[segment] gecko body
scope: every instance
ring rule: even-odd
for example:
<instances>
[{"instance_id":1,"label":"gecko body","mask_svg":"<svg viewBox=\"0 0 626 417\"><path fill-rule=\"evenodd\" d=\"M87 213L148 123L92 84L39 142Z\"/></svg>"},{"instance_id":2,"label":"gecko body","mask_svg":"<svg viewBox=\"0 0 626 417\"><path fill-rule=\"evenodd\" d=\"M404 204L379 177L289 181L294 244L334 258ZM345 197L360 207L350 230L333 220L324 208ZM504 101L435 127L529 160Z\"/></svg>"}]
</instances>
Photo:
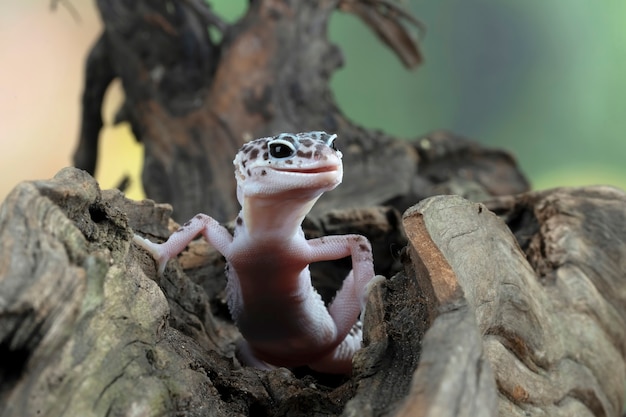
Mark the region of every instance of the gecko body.
<instances>
[{"instance_id":1,"label":"gecko body","mask_svg":"<svg viewBox=\"0 0 626 417\"><path fill-rule=\"evenodd\" d=\"M158 262L160 274L164 271L167 261L180 253L200 232L227 260L227 296L229 310L244 339L239 347L239 355L246 364L267 369L277 366L292 367L306 365L318 371L330 373L351 373L352 357L361 346L361 331L359 317L374 276L371 246L365 237L358 235L329 236L307 240L301 228L303 219L320 196L340 184L343 176L342 155L334 146L336 136L321 132L295 133L254 140L242 146L234 160L238 199L242 208L236 219L233 236L212 217L200 213L173 233L164 244L156 244L135 235L135 242L149 251ZM328 308L311 284L308 265L314 262L344 258L351 255L353 268Z\"/></svg>"}]
</instances>

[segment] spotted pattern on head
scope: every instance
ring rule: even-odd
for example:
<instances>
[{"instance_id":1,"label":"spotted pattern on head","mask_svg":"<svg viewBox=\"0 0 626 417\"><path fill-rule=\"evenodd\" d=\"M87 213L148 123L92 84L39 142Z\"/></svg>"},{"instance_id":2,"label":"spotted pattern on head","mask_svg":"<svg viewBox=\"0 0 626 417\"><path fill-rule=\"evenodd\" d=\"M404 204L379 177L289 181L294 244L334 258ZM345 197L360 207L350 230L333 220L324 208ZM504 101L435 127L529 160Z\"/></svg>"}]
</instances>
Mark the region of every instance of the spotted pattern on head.
<instances>
[{"instance_id":1,"label":"spotted pattern on head","mask_svg":"<svg viewBox=\"0 0 626 417\"><path fill-rule=\"evenodd\" d=\"M331 159L340 160L342 156L341 152L335 147L334 142L337 135L332 135L322 131L314 131L302 133L283 133L279 135L254 140L243 145L233 162L235 166L235 173L238 181L243 181L253 176L266 176L268 173L266 169L253 170L258 167L280 169L295 171L299 170L306 171L309 167L322 165Z\"/></svg>"}]
</instances>

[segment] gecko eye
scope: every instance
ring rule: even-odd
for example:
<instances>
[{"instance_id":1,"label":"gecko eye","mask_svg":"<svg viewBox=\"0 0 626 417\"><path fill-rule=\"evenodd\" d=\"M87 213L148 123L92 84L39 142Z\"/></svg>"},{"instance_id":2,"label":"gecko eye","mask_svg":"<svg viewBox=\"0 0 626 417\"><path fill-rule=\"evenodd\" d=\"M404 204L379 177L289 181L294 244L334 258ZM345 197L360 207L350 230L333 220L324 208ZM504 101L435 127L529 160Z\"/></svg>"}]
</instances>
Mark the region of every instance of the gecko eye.
<instances>
[{"instance_id":1,"label":"gecko eye","mask_svg":"<svg viewBox=\"0 0 626 417\"><path fill-rule=\"evenodd\" d=\"M330 136L326 139L326 145L328 146L335 151L338 151L338 149L335 144L334 141L337 137L336 133L332 135L328 135Z\"/></svg>"},{"instance_id":2,"label":"gecko eye","mask_svg":"<svg viewBox=\"0 0 626 417\"><path fill-rule=\"evenodd\" d=\"M282 159L290 157L294 155L296 151L294 146L292 143L285 140L278 139L269 143L269 151L271 156L278 159Z\"/></svg>"}]
</instances>

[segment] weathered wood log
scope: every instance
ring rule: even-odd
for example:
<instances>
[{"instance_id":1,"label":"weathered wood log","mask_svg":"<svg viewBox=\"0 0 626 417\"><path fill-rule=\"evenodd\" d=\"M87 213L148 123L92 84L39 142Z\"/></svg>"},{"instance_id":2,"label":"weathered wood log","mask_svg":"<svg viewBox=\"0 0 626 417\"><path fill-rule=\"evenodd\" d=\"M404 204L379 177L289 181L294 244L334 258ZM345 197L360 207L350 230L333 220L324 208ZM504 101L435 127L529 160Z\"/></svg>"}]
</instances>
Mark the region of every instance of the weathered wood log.
<instances>
[{"instance_id":1,"label":"weathered wood log","mask_svg":"<svg viewBox=\"0 0 626 417\"><path fill-rule=\"evenodd\" d=\"M506 217L519 242L483 204L470 203L457 197L433 197L404 214L404 224L411 243L412 259L416 270L425 268L431 280L427 291L438 311L424 339L420 364L413 378L411 391L400 415L497 415L508 416L548 415L553 416L620 416L624 403L626 320L626 278L622 261L626 247L626 195L621 191L607 187L591 187L583 189L562 189L533 193L492 201L487 205ZM496 385L498 389L497 409L494 404Z\"/></svg>"},{"instance_id":2,"label":"weathered wood log","mask_svg":"<svg viewBox=\"0 0 626 417\"><path fill-rule=\"evenodd\" d=\"M223 300L223 259L202 241L196 242L157 278L153 259L130 242L133 229L164 239L172 228L169 206L127 200L117 191L100 191L95 181L81 170L64 169L53 180L22 183L8 196L0 211L0 416L123 415L231 416L236 415L328 415L365 416L592 415L619 416L624 401L626 293L623 260L626 254L626 193L606 187L552 190L493 200L485 205L449 195L427 199L405 213L402 223L393 209L379 208L333 212L307 220L308 234L355 231L368 235L376 247L376 268L390 278L373 289L364 319L365 345L355 356L353 376L342 378L315 374L304 369L261 371L241 366L234 357L234 341L240 336L227 315ZM346 265L322 266L316 273L321 283L336 287ZM404 245L408 237L408 244L399 258L385 248ZM503 217L510 226L488 210L487 206Z\"/></svg>"},{"instance_id":3,"label":"weathered wood log","mask_svg":"<svg viewBox=\"0 0 626 417\"><path fill-rule=\"evenodd\" d=\"M329 86L330 75L342 64L341 50L327 40L326 28L331 15L339 9L355 14L396 51L405 63L414 67L421 59L417 45L403 23L418 23L392 2L351 0L295 1L261 0L250 2L246 14L232 26L222 22L203 1L195 0L140 0L134 1L109 0L96 2L106 29L87 58L81 134L74 158L74 165L94 174L99 130L102 125L100 111L105 90L114 77L121 80L126 100L117 119L130 122L134 135L146 146L142 180L147 196L153 200L172 204L176 221L183 222L202 211L221 221L232 220L238 210L231 160L245 140L288 132L325 130L339 135L338 145L344 153L344 186L335 193L324 195L314 209L318 215L332 209L392 204L401 212L422 197L439 194L450 188L470 189L466 182L474 185L473 194L489 191L489 195L506 195L526 191L529 185L508 154L484 149L476 144L442 131L408 142L379 131L363 129L344 116L336 104ZM222 33L219 41L211 37L209 29Z\"/></svg>"}]
</instances>

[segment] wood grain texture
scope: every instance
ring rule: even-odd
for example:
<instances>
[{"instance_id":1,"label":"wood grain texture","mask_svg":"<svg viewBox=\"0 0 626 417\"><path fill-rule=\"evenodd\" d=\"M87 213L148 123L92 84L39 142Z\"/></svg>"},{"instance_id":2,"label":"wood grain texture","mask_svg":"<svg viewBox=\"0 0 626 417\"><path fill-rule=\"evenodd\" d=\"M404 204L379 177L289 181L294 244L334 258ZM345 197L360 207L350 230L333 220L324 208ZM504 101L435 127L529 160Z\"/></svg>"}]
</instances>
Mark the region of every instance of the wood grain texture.
<instances>
[{"instance_id":1,"label":"wood grain texture","mask_svg":"<svg viewBox=\"0 0 626 417\"><path fill-rule=\"evenodd\" d=\"M455 379L470 375L469 380L446 394L443 404L460 401L454 410L434 405L435 415L444 415L442 409L455 415L495 415L488 405L496 398L492 391L497 386L497 415L510 416L546 415L555 416L587 415L620 416L624 402L624 321L625 317L623 253L626 236L624 203L626 196L623 192L605 187L584 189L563 189L534 193L493 201L488 204L510 220L513 231L535 229L534 235L522 237L527 244L525 252L503 221L488 211L484 205L467 201L457 197L432 197L405 214L405 228L416 251L425 264L437 259L430 250L422 249L429 237L443 254L454 274L442 274L432 279L434 296L438 301L440 313L425 336L420 366L414 378L415 406L406 406L410 411L421 410L426 402L417 400L424 391L437 388L436 379L422 367L428 356L427 343L441 318L469 310L471 317L464 326L459 326L459 320L452 321L443 332L446 336L432 345L432 353L440 367L454 361L455 355L445 360L445 346L455 346L457 357L461 352L477 350L442 380L441 387L450 388ZM476 364L488 365L488 372L478 370ZM476 334L483 338L479 348L475 346ZM428 394L427 399L436 403L436 395ZM477 386L487 390L482 398ZM462 335L463 342L453 340ZM470 329L477 333L465 335ZM489 381L491 372L496 380Z\"/></svg>"},{"instance_id":2,"label":"wood grain texture","mask_svg":"<svg viewBox=\"0 0 626 417\"><path fill-rule=\"evenodd\" d=\"M95 180L81 170L65 169L49 181L25 182L14 189L0 209L0 416L129 415L229 416L233 415L466 416L620 416L624 399L625 295L626 193L607 187L551 190L475 203L454 195L428 198L405 213L401 222L394 209L378 208L329 212L306 220L307 235L354 232L368 235L377 253L376 268L389 278L373 288L368 301L364 324L364 346L355 357L352 377L323 376L304 369L261 371L241 366L234 357L235 341L240 337L225 308L223 258L200 240L169 264L163 277L156 277L154 260L130 242L134 230L162 240L177 226L169 221L171 206L129 201L116 191L100 191ZM339 286L346 265L341 262L314 270L315 280L331 294ZM402 252L384 250L407 245Z\"/></svg>"}]
</instances>

